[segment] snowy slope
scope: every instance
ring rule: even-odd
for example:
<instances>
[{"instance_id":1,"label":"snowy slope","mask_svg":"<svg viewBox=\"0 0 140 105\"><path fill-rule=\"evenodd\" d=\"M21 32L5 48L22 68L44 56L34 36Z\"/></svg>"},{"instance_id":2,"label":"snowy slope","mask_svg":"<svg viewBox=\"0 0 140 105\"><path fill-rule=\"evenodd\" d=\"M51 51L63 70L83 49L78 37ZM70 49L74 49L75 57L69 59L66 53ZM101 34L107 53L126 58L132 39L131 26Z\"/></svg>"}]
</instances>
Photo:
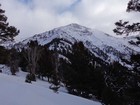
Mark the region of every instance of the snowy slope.
<instances>
[{"instance_id":1,"label":"snowy slope","mask_svg":"<svg viewBox=\"0 0 140 105\"><path fill-rule=\"evenodd\" d=\"M101 105L100 103L92 101L82 98L75 96L60 92L58 93L54 93L53 91L42 86L36 82L31 84L25 83L23 78L9 75L4 74L0 74L0 81L1 85L0 88L0 101L1 105Z\"/></svg>"},{"instance_id":2,"label":"snowy slope","mask_svg":"<svg viewBox=\"0 0 140 105\"><path fill-rule=\"evenodd\" d=\"M66 26L65 26L53 29L53 30L48 31L41 34L38 34L25 40L20 42L21 43L15 44L20 47L23 46L24 46L31 40L36 40L40 43L39 44L43 45L51 43L54 39L60 39L60 42L58 46L64 48L62 49L66 49L74 43L74 42L78 41L82 41L87 48L98 57L99 57L105 61L109 62L112 61L120 61L121 59L125 59L129 60L132 53L140 53L140 46L135 46L129 43L129 40L130 42L131 38L119 38L113 37L100 31L93 29L88 28L77 24L71 24ZM52 44L51 48L53 46Z\"/></svg>"}]
</instances>

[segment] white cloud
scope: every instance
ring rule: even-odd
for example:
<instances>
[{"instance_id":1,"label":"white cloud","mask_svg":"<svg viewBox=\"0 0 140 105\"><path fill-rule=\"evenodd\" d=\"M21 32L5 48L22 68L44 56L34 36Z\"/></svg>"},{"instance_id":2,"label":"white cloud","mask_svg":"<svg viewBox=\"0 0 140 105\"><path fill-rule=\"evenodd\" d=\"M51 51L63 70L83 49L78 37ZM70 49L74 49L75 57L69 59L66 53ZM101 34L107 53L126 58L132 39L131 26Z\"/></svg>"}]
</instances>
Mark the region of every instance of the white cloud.
<instances>
[{"instance_id":1,"label":"white cloud","mask_svg":"<svg viewBox=\"0 0 140 105\"><path fill-rule=\"evenodd\" d=\"M76 7L74 12L76 17L81 21L81 23L87 26L98 29L102 31L106 32L110 34L115 34L112 31L114 27L114 23L120 19L123 19L127 17L126 8L128 0L122 0L124 1L118 0L103 0L105 1L97 0L99 1L95 0L82 0L82 2ZM82 12L79 12L80 11Z\"/></svg>"},{"instance_id":2,"label":"white cloud","mask_svg":"<svg viewBox=\"0 0 140 105\"><path fill-rule=\"evenodd\" d=\"M88 27L95 28L110 34L113 34L112 30L114 27L114 22L115 22L121 19L131 20L133 17L133 21L138 21L139 19L139 15L128 13L126 13L126 8L128 0L60 0L32 0L32 2L24 3L19 0L1 0L2 8L6 10L6 15L8 16L8 20L10 24L16 26L21 32L19 36L20 38L23 37L28 37L34 35L34 34L43 32L59 26L66 25L72 23L78 23L82 25L84 25Z\"/></svg>"}]
</instances>

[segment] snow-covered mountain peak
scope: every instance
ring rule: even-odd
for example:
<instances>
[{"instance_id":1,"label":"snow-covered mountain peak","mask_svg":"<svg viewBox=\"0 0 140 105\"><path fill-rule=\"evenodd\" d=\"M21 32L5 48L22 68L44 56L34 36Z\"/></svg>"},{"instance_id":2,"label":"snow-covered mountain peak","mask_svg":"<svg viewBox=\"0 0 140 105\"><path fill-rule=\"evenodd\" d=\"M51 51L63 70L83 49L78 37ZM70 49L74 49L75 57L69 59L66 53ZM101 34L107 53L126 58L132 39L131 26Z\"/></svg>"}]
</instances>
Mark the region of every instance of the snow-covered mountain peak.
<instances>
[{"instance_id":1,"label":"snow-covered mountain peak","mask_svg":"<svg viewBox=\"0 0 140 105\"><path fill-rule=\"evenodd\" d=\"M39 40L37 39L41 40L38 42L42 42L40 44L46 44L48 39L49 38L51 37L56 38L68 38L69 36L69 39L73 39L74 38L75 40L75 37L78 41L78 39L82 40L87 39L91 39L92 41L91 37L95 39L102 39L106 37L111 37L111 36L100 31L93 29L88 28L75 23L70 24L65 26L59 27L49 31L47 31L43 33L35 35L34 36L27 39L22 42L26 42L24 43L28 42L30 40ZM45 40L45 41L46 43L44 43L44 41ZM47 39L46 41L45 39L47 38Z\"/></svg>"},{"instance_id":2,"label":"snow-covered mountain peak","mask_svg":"<svg viewBox=\"0 0 140 105\"><path fill-rule=\"evenodd\" d=\"M59 48L63 49L68 50L69 47L76 42L81 41L82 41L87 48L94 54L98 57L99 57L105 61L109 62L110 61L120 61L121 59L125 59L129 60L132 53L140 53L140 47L130 43L131 38L117 38L109 35L103 32L99 31L95 29L91 29L80 25L78 24L73 23L71 24L53 29L54 30L47 31L43 33L35 35L17 44L17 45L22 46L26 45L30 40L37 40L39 44L44 45L49 44L50 48L52 48L55 39L59 40L58 44ZM133 40L136 38L132 38Z\"/></svg>"},{"instance_id":3,"label":"snow-covered mountain peak","mask_svg":"<svg viewBox=\"0 0 140 105\"><path fill-rule=\"evenodd\" d=\"M86 28L85 27L80 25L76 23L72 23L63 27L71 27L79 29L82 29L82 27Z\"/></svg>"},{"instance_id":4,"label":"snow-covered mountain peak","mask_svg":"<svg viewBox=\"0 0 140 105\"><path fill-rule=\"evenodd\" d=\"M78 30L83 30L87 29L87 27L80 25L76 23L72 23L65 26L62 26L62 28L77 29L77 30L80 29Z\"/></svg>"},{"instance_id":5,"label":"snow-covered mountain peak","mask_svg":"<svg viewBox=\"0 0 140 105\"><path fill-rule=\"evenodd\" d=\"M59 29L67 32L72 35L74 35L72 34L83 36L81 35L86 36L90 36L96 34L94 33L99 33L101 35L105 34L104 33L100 31L94 29L88 28L84 26L74 23L70 24L69 25L58 28Z\"/></svg>"}]
</instances>

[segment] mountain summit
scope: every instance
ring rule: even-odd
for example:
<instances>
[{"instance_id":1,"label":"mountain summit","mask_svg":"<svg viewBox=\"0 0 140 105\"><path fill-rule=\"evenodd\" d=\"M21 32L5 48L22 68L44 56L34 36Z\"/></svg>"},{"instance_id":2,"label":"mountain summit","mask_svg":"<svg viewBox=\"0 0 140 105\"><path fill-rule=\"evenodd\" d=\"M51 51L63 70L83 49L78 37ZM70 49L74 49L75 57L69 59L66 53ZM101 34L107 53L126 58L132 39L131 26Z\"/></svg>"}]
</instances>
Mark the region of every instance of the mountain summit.
<instances>
[{"instance_id":1,"label":"mountain summit","mask_svg":"<svg viewBox=\"0 0 140 105\"><path fill-rule=\"evenodd\" d=\"M47 31L43 33L34 35L34 36L24 40L17 44L15 45L22 47L26 45L29 41L33 40L37 40L39 44L44 45L49 45L49 49L53 49L54 43L56 40L59 48L59 50L69 50L69 49L73 43L81 41L82 42L83 42L86 47L96 56L100 58L106 62L109 62L118 61L124 64L124 65L126 64L125 60L129 61L130 60L130 56L131 54L140 53L140 45L138 44L134 44L140 36L123 38L117 38L100 31L82 26L78 24L73 23L68 25L53 29L54 30Z\"/></svg>"}]
</instances>

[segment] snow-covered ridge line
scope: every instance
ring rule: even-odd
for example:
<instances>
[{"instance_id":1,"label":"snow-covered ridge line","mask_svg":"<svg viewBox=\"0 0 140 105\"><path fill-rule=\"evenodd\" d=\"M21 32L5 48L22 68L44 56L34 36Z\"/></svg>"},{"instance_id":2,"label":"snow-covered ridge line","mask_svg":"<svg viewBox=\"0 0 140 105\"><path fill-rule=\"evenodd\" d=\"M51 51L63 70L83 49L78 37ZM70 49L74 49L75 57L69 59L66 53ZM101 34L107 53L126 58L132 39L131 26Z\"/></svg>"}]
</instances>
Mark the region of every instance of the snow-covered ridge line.
<instances>
[{"instance_id":1,"label":"snow-covered ridge line","mask_svg":"<svg viewBox=\"0 0 140 105\"><path fill-rule=\"evenodd\" d=\"M70 24L70 25L59 27L49 31L43 32L45 33L38 34L34 36L20 42L21 46L23 46L27 44L30 40L37 40L41 45L45 45L52 42L55 39L59 39L64 40L63 43L65 44L61 45L61 46L66 49L66 45L67 47L68 45L66 41L71 42L72 44L78 41L82 41L87 48L97 56L107 61L119 61L123 58L124 59L130 59L130 55L134 53L140 53L140 46L135 46L135 45L130 43L130 41L136 41L136 39L135 37L123 38L117 38L109 35L100 31L93 29L87 28L83 26L76 24Z\"/></svg>"}]
</instances>

